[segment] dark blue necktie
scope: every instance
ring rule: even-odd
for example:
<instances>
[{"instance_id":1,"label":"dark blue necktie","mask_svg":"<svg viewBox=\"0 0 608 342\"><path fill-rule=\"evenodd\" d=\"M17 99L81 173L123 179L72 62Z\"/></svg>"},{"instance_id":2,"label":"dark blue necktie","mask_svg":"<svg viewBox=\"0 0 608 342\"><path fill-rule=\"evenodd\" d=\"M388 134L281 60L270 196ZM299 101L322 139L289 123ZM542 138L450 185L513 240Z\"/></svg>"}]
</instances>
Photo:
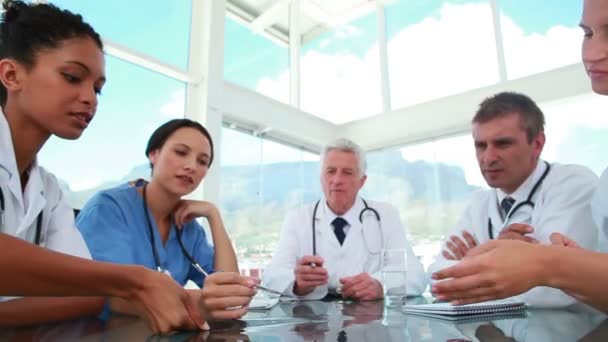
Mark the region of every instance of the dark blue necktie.
<instances>
[{"instance_id":1,"label":"dark blue necktie","mask_svg":"<svg viewBox=\"0 0 608 342\"><path fill-rule=\"evenodd\" d=\"M331 223L334 228L334 232L340 244L341 245L342 245L345 238L345 233L343 228L349 223L346 220L341 217L336 217Z\"/></svg>"},{"instance_id":2,"label":"dark blue necktie","mask_svg":"<svg viewBox=\"0 0 608 342\"><path fill-rule=\"evenodd\" d=\"M502 200L500 205L502 209L504 212L505 219L515 202L515 199L512 198L507 196Z\"/></svg>"}]
</instances>

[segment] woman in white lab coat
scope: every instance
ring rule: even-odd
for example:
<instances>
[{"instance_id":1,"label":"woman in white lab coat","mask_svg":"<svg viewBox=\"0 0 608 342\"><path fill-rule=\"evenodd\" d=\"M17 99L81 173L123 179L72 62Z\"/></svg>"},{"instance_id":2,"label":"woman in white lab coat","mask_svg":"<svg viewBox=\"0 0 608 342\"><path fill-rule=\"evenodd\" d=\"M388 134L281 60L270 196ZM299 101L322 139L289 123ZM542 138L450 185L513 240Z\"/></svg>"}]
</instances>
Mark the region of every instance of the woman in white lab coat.
<instances>
[{"instance_id":1,"label":"woman in white lab coat","mask_svg":"<svg viewBox=\"0 0 608 342\"><path fill-rule=\"evenodd\" d=\"M522 293L536 286L548 286L558 288L575 297L608 313L608 297L605 292L608 285L608 273L606 269L608 262L608 254L594 252L580 248L576 242L563 234L556 233L551 236L553 246L532 244L515 241L493 241L480 246L470 251L467 258L455 266L437 272L432 276L436 280L445 280L434 285L432 290L439 299L452 301L457 304L463 304L507 297ZM584 34L582 50L583 63L591 80L592 90L599 94L608 95L608 33L608 2L601 0L584 0L581 24ZM608 178L605 171L592 204L596 221L603 227L606 219L605 210L598 211L608 205L604 200L606 196Z\"/></svg>"},{"instance_id":2,"label":"woman in white lab coat","mask_svg":"<svg viewBox=\"0 0 608 342\"><path fill-rule=\"evenodd\" d=\"M0 260L0 295L95 295L120 297L137 305L154 331L167 332L180 328L194 328L203 326L197 299L193 298L165 276L138 267L103 264L68 256L90 258L88 250L74 223L73 212L67 203L54 176L39 166L36 159L37 153L52 135L67 139L77 139L92 120L97 108L97 96L105 82L105 66L102 41L99 36L80 16L48 4L31 4L10 0L2 2L4 10L0 24L0 181ZM22 325L61 320L100 313L106 301L103 297L68 297L58 298L28 297L9 300L0 297L0 325ZM38 246L28 245L18 240L24 240ZM52 253L51 249L65 254Z\"/></svg>"}]
</instances>

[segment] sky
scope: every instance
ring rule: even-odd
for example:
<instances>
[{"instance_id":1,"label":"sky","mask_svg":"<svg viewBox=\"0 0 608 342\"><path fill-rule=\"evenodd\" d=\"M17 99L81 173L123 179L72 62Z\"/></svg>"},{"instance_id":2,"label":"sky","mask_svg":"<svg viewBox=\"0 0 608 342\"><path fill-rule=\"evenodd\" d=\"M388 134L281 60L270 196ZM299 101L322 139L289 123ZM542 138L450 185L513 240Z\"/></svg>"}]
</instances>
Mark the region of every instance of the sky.
<instances>
[{"instance_id":1,"label":"sky","mask_svg":"<svg viewBox=\"0 0 608 342\"><path fill-rule=\"evenodd\" d=\"M494 83L498 80L490 6L483 0L399 0L385 9L392 106L397 108ZM120 179L136 166L146 163L144 151L147 140L154 129L169 119L184 116L185 84L107 55L106 62L107 83L102 93L98 112L91 126L77 142L52 138L40 153L39 162L60 178L68 181L73 191L90 188L110 179ZM302 45L301 54L301 97L303 110L340 123L380 113L381 104L375 17L373 13L336 27ZM188 66L188 46L191 1L139 0L124 1L112 0L58 0L50 2L79 13L105 38L182 69ZM501 20L509 78L515 78L578 62L582 31L577 27L582 3L578 0L560 0L560 6L549 0L500 0ZM284 102L289 100L289 50L227 18L225 26L224 79ZM316 156L278 144L224 129L220 157L224 165L254 164L264 162L316 160ZM449 143L425 144L403 148L402 155L407 160L433 160L439 148L442 161L458 165L467 159L466 179L474 185L482 181L472 155L455 158L469 144L465 137ZM593 134L588 120L592 120L594 108L585 108L586 116L577 116L577 125ZM555 129L554 141L574 139L571 126ZM561 119L567 116L555 106L548 105ZM576 100L567 107L576 110ZM550 10L551 15L537 15ZM571 159L578 153L569 152Z\"/></svg>"}]
</instances>

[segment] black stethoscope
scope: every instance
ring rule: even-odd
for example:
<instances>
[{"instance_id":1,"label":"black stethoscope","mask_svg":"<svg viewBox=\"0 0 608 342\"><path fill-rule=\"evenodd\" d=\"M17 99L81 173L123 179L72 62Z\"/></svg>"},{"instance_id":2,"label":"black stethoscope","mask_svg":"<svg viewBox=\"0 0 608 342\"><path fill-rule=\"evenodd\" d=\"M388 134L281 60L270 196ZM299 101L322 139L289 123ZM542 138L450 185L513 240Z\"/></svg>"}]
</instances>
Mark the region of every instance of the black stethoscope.
<instances>
[{"instance_id":1,"label":"black stethoscope","mask_svg":"<svg viewBox=\"0 0 608 342\"><path fill-rule=\"evenodd\" d=\"M312 221L312 247L313 255L317 255L316 250L316 216L320 202L320 200L316 202L313 210ZM368 210L375 216L380 228L381 233L382 235L381 218L378 211L368 205L366 201L362 199L365 207L366 208L362 209L359 215L359 220L362 225L363 221L363 216ZM366 248L369 250L367 246L367 242L365 240L366 244Z\"/></svg>"},{"instance_id":2,"label":"black stethoscope","mask_svg":"<svg viewBox=\"0 0 608 342\"><path fill-rule=\"evenodd\" d=\"M528 205L534 210L535 204L532 200L532 198L542 184L546 177L549 173L551 167L549 163L545 161L546 167L545 171L543 173L540 178L533 187L530 192L526 200L512 207L505 217L504 222L508 222L508 221L513 215L516 211L522 207ZM488 218L488 234L490 239L494 239L493 228L492 221L491 223L491 218Z\"/></svg>"},{"instance_id":3,"label":"black stethoscope","mask_svg":"<svg viewBox=\"0 0 608 342\"><path fill-rule=\"evenodd\" d=\"M144 182L143 189L143 204L144 214L146 218L148 226L150 241L157 271L164 273L170 276L170 272L166 269L162 267L156 246L155 246L153 230L152 224L149 216L148 209L146 192L146 188L147 184ZM194 268L206 277L208 274L200 265L192 255L188 252L183 243L181 236L182 233L181 230L176 228L176 233L177 239L183 254L189 261ZM136 186L142 183L137 181ZM171 224L174 225L173 220L172 220Z\"/></svg>"},{"instance_id":4,"label":"black stethoscope","mask_svg":"<svg viewBox=\"0 0 608 342\"><path fill-rule=\"evenodd\" d=\"M36 232L34 242L36 245L40 245L41 233L42 228L43 210L37 215ZM2 189L0 188L0 232L4 229L4 225L5 223L4 219L5 211L5 201Z\"/></svg>"}]
</instances>

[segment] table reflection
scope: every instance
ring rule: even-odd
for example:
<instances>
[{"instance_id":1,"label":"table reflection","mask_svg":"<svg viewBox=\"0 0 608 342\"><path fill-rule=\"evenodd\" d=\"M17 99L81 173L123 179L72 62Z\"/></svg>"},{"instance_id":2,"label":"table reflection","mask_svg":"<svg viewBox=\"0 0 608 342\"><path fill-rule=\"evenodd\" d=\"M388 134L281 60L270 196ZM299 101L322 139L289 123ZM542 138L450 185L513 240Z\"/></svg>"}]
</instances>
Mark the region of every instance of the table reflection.
<instances>
[{"instance_id":1,"label":"table reflection","mask_svg":"<svg viewBox=\"0 0 608 342\"><path fill-rule=\"evenodd\" d=\"M132 317L114 316L105 324L93 318L26 328L0 329L0 341L145 341L362 341L448 341L452 342L475 341L608 341L608 322L605 315L582 304L573 306L566 310L528 310L527 317L461 324L407 315L395 308L385 308L383 301L360 302L337 300L325 301L282 302L269 310L248 313L242 320L222 321L211 322L211 331L195 333L186 332L165 336L154 336L144 322ZM426 302L423 297L408 299L408 304Z\"/></svg>"}]
</instances>

